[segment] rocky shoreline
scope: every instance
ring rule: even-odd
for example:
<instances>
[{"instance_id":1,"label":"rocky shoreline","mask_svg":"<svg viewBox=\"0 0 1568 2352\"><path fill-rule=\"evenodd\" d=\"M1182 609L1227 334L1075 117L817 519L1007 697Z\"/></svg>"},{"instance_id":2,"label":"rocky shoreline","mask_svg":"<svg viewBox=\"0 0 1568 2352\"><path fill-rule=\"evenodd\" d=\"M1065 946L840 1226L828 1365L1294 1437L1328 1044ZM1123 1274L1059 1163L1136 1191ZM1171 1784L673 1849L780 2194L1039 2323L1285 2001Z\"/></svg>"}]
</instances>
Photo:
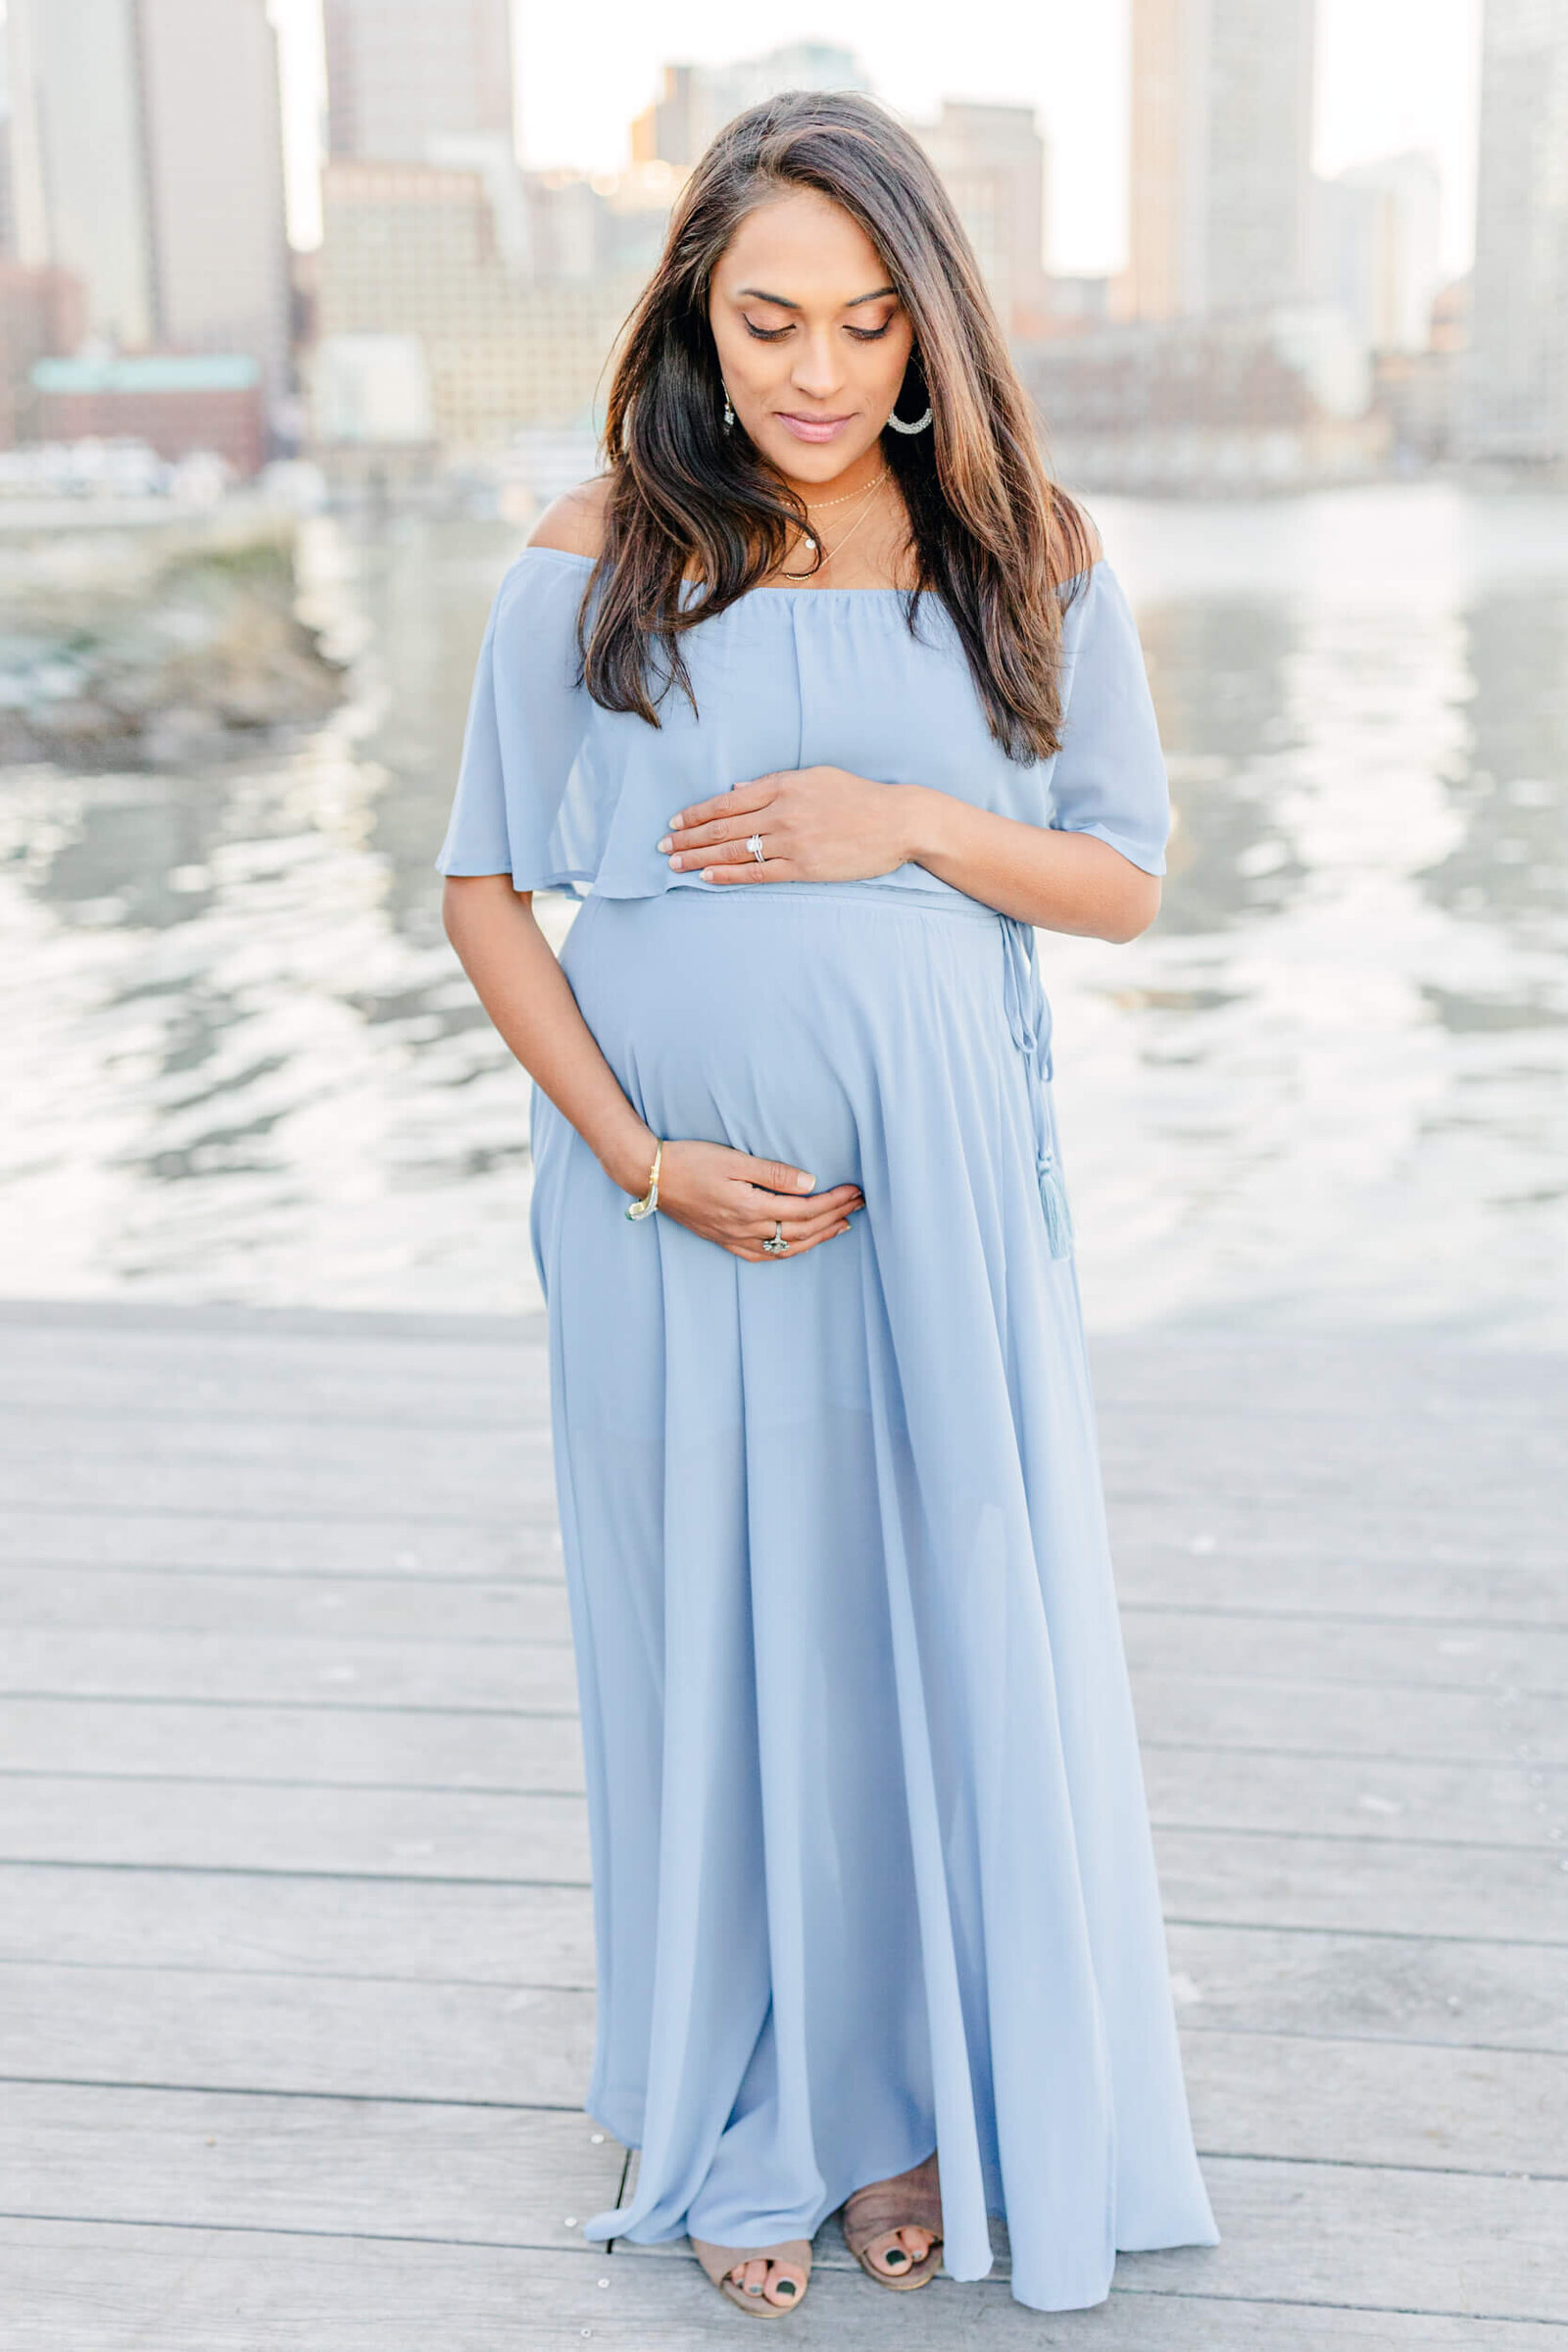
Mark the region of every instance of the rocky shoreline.
<instances>
[{"instance_id":1,"label":"rocky shoreline","mask_svg":"<svg viewBox=\"0 0 1568 2352\"><path fill-rule=\"evenodd\" d=\"M347 673L296 612L295 526L291 516L271 514L221 514L123 531L82 523L0 540L0 764L45 761L76 767L172 765L246 754L277 730L320 721L344 699Z\"/></svg>"}]
</instances>

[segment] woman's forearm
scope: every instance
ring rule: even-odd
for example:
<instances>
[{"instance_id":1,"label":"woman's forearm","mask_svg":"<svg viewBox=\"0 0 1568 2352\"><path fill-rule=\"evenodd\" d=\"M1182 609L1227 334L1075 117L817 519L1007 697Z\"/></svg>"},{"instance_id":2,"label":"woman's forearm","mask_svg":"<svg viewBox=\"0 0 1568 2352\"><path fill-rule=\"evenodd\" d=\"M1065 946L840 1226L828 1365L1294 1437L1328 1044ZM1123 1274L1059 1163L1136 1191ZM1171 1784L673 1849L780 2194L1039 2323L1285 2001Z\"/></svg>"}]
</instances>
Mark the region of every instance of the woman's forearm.
<instances>
[{"instance_id":1,"label":"woman's forearm","mask_svg":"<svg viewBox=\"0 0 1568 2352\"><path fill-rule=\"evenodd\" d=\"M530 896L514 891L510 875L448 877L442 901L446 932L492 1022L514 1056L586 1142L614 1183L634 1196L645 1191L656 1139L627 1099L587 1025L565 976L532 914Z\"/></svg>"},{"instance_id":2,"label":"woman's forearm","mask_svg":"<svg viewBox=\"0 0 1568 2352\"><path fill-rule=\"evenodd\" d=\"M1087 834L1044 828L980 809L927 786L895 787L904 797L908 858L946 882L1001 911L1041 928L1121 942L1135 938L1152 924L1160 904L1160 883L1102 840Z\"/></svg>"}]
</instances>

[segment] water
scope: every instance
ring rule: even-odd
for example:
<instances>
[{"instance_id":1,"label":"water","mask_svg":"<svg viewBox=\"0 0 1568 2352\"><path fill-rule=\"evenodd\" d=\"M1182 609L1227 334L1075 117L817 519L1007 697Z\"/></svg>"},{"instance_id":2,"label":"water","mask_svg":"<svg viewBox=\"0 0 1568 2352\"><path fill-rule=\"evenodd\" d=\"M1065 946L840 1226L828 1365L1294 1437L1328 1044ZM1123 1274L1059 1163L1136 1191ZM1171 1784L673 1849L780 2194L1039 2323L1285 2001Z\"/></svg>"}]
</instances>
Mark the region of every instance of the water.
<instances>
[{"instance_id":1,"label":"water","mask_svg":"<svg viewBox=\"0 0 1568 2352\"><path fill-rule=\"evenodd\" d=\"M1042 956L1056 1017L1059 1106L1090 1321L1106 1328L1181 1312L1293 1321L1424 1319L1541 1345L1568 1342L1568 499L1471 493L1433 483L1230 507L1097 501L1097 518L1141 618L1179 816L1161 921L1130 949L1047 938ZM305 601L357 664L351 704L287 749L209 772L73 775L38 766L0 772L0 1293L511 1309L536 1299L526 1242L526 1084L488 1030L441 935L431 859L443 829L474 654L492 590L520 536L507 525L396 520L372 532L325 518L307 527Z\"/></svg>"}]
</instances>

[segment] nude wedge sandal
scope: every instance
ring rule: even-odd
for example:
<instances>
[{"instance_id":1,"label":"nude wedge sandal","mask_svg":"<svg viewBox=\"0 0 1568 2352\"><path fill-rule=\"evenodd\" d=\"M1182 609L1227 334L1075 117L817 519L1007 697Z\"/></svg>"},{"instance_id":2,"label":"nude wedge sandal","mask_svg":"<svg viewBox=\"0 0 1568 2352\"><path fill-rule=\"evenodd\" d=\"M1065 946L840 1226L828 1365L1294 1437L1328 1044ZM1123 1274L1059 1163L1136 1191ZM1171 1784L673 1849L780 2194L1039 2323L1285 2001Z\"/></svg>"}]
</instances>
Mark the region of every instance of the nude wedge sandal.
<instances>
[{"instance_id":1,"label":"nude wedge sandal","mask_svg":"<svg viewBox=\"0 0 1568 2352\"><path fill-rule=\"evenodd\" d=\"M800 2307L808 2285L813 2251L809 2240L794 2240L766 2246L725 2247L693 2238L689 2240L706 2275L723 2295L749 2316L785 2319ZM775 2303L760 2292L749 2293L726 2275L738 2265L755 2259L789 2264L807 2273L807 2282L788 2303Z\"/></svg>"},{"instance_id":2,"label":"nude wedge sandal","mask_svg":"<svg viewBox=\"0 0 1568 2352\"><path fill-rule=\"evenodd\" d=\"M907 2173L858 2188L845 2204L842 2226L847 2246L867 2275L882 2286L897 2292L911 2291L926 2284L942 2265L943 2247L939 2170L935 2154ZM925 2259L915 2264L901 2247L907 2267L895 2273L882 2269L871 2259L869 2249L874 2243L906 2227L933 2231L934 2241Z\"/></svg>"}]
</instances>

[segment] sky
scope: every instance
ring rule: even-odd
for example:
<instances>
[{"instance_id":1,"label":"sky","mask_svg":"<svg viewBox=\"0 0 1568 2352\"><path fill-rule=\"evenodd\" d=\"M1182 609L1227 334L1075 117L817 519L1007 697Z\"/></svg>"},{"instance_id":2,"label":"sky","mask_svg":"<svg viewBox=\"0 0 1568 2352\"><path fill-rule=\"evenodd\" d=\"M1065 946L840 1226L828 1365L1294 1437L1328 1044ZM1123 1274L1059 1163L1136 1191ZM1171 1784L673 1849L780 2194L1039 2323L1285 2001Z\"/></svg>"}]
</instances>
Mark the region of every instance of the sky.
<instances>
[{"instance_id":1,"label":"sky","mask_svg":"<svg viewBox=\"0 0 1568 2352\"><path fill-rule=\"evenodd\" d=\"M529 167L612 171L626 162L628 122L654 98L664 60L716 63L762 52L788 38L819 38L858 50L880 96L908 118L934 115L941 96L1032 104L1049 144L1048 264L1058 272L1096 274L1120 268L1126 255L1126 0L979 0L930 11L914 0L837 0L787 25L724 0L598 0L576 8L515 0L519 148ZM1444 264L1455 273L1470 263L1481 0L1319 0L1314 168L1325 173L1414 147L1431 152L1444 177ZM317 240L315 154L320 97L319 0L269 0L282 39L293 232L301 244Z\"/></svg>"}]
</instances>

